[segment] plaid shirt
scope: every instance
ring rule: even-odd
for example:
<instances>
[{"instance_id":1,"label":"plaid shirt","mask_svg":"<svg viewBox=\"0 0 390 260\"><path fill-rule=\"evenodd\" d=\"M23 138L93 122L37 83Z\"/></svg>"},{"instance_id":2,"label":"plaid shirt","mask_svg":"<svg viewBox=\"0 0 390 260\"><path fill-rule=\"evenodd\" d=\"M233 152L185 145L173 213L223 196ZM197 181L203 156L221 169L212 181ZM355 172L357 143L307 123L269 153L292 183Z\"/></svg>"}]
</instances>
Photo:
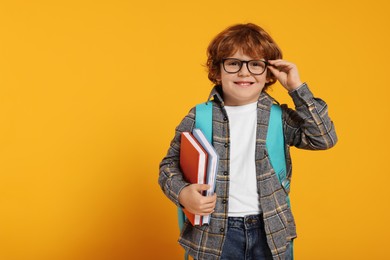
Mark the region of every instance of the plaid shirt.
<instances>
[{"instance_id":1,"label":"plaid shirt","mask_svg":"<svg viewBox=\"0 0 390 260\"><path fill-rule=\"evenodd\" d=\"M192 226L187 220L183 228L178 242L196 259L219 259L222 249L227 230L229 187L229 169L230 165L229 152L229 128L228 117L224 107L221 86L216 86L209 95L213 100L213 144L220 157L219 167L216 182L216 188L217 200L215 210L212 214L209 225ZM275 100L263 91L259 98L257 108L257 125L255 162L256 166L257 186L259 194L260 206L263 216L267 240L274 259L284 259L286 248L289 242L296 237L295 223L291 211L286 202L286 197L290 191L282 187L275 172L271 166L266 148L266 137L271 107ZM337 138L333 124L328 115L326 103L320 99L314 98L307 85L305 84L290 93L297 110L290 109L286 105L282 105L286 157L287 165L287 176L291 180L291 161L289 147L294 146L302 149L317 150L327 149L335 145ZM176 129L176 133L166 156L160 164L159 184L167 197L180 207L178 197L181 190L189 184L184 180L179 166L180 144L180 136L181 132L193 130L195 122L195 108L193 108Z\"/></svg>"}]
</instances>

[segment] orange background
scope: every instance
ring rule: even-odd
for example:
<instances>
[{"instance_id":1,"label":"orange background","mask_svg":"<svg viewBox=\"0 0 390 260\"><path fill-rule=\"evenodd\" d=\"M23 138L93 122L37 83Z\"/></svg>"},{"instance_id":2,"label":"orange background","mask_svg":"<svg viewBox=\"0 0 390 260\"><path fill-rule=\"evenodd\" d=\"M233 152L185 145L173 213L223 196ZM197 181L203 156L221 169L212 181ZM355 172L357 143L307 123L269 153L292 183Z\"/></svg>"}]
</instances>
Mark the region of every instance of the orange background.
<instances>
[{"instance_id":1,"label":"orange background","mask_svg":"<svg viewBox=\"0 0 390 260\"><path fill-rule=\"evenodd\" d=\"M0 1L0 260L57 260L182 259L182 250L177 243L178 231L175 206L163 195L157 183L158 165L167 150L176 126L192 106L206 99L211 87L204 69L205 50L212 37L229 25L240 22L254 22L265 28L276 40L284 52L285 59L295 62L300 70L301 78L308 83L314 93L328 102L331 116L335 123L340 141L335 148L324 152L310 152L293 149L294 171L291 197L299 235L294 246L297 260L346 259L390 259L388 246L390 209L388 156L389 138L388 130L389 60L389 4L385 1L335 1L315 2L306 0L284 1L112 1ZM290 98L279 84L271 92L280 102L292 104Z\"/></svg>"}]
</instances>

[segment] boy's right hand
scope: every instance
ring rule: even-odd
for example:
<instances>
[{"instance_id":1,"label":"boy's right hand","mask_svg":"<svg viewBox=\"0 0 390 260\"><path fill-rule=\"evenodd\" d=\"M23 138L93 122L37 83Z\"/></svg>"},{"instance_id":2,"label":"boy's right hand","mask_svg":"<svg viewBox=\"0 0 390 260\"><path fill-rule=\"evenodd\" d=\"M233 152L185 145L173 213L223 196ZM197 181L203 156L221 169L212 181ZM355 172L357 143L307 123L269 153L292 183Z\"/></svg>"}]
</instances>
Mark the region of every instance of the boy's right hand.
<instances>
[{"instance_id":1,"label":"boy's right hand","mask_svg":"<svg viewBox=\"0 0 390 260\"><path fill-rule=\"evenodd\" d=\"M211 196L202 196L203 191L205 191L211 187L206 184L191 184L182 189L179 195L179 202L185 209L194 214L201 215L207 215L211 214L214 210L216 203L216 199L217 197L215 193Z\"/></svg>"}]
</instances>

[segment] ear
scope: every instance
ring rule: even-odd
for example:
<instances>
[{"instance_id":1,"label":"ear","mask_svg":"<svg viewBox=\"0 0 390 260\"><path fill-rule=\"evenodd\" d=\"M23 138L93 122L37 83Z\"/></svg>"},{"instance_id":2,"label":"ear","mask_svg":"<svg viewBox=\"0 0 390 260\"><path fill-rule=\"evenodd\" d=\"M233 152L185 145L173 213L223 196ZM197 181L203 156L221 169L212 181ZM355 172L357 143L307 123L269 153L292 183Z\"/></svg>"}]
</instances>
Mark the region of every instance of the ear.
<instances>
[{"instance_id":1,"label":"ear","mask_svg":"<svg viewBox=\"0 0 390 260\"><path fill-rule=\"evenodd\" d=\"M267 76L266 83L268 84L269 83L273 84L275 81L276 80L272 78L268 78Z\"/></svg>"},{"instance_id":2,"label":"ear","mask_svg":"<svg viewBox=\"0 0 390 260\"><path fill-rule=\"evenodd\" d=\"M274 83L275 82L275 78L273 77L271 73L270 74L268 70L267 72L266 79L266 83Z\"/></svg>"}]
</instances>

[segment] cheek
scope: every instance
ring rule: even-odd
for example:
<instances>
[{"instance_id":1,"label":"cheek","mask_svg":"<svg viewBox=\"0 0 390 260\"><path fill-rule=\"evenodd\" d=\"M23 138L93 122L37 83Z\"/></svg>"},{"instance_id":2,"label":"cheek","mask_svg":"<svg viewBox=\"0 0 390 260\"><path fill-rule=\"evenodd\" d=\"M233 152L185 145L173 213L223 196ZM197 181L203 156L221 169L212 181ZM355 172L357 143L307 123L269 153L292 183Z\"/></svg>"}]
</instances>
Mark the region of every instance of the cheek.
<instances>
[{"instance_id":1,"label":"cheek","mask_svg":"<svg viewBox=\"0 0 390 260\"><path fill-rule=\"evenodd\" d=\"M219 77L220 81L223 81L221 82L229 80L231 76L231 74L227 74L226 72L220 72Z\"/></svg>"},{"instance_id":2,"label":"cheek","mask_svg":"<svg viewBox=\"0 0 390 260\"><path fill-rule=\"evenodd\" d=\"M268 77L267 73L265 73L259 76L256 76L255 78L257 82L262 83L264 82L265 83L269 81L269 77Z\"/></svg>"}]
</instances>

